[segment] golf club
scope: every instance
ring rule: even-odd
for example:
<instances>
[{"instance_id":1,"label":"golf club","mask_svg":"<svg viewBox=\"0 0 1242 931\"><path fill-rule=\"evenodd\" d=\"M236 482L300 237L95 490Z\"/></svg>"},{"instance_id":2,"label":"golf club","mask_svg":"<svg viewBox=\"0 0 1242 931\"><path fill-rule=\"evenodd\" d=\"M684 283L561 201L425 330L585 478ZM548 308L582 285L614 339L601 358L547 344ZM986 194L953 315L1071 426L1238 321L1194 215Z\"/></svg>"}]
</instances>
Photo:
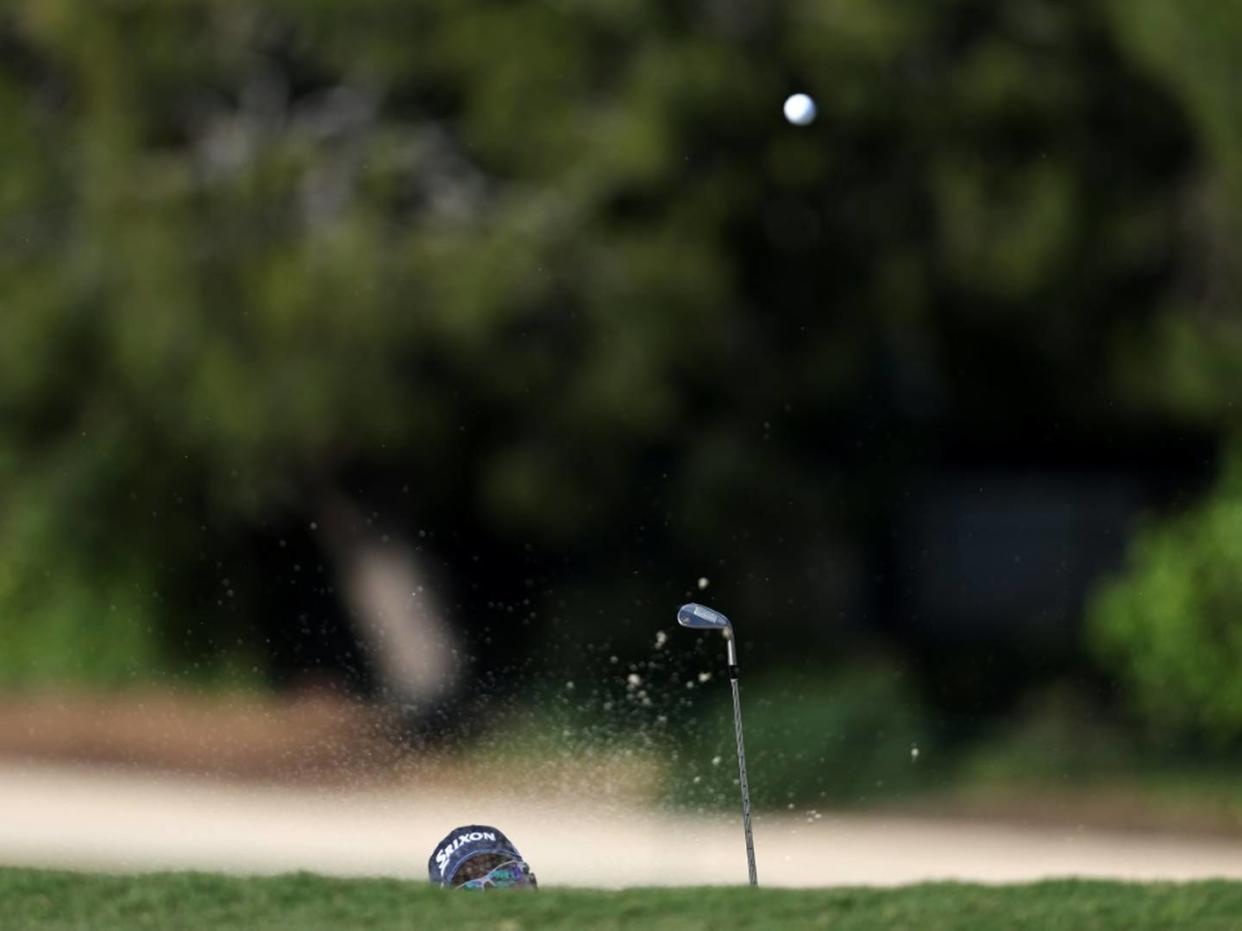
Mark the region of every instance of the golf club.
<instances>
[{"instance_id":1,"label":"golf club","mask_svg":"<svg viewBox=\"0 0 1242 931\"><path fill-rule=\"evenodd\" d=\"M750 886L758 886L751 825L751 811L745 759L739 688L739 669L737 658L736 640L731 622L726 616L706 606L695 603L687 603L678 610L677 618L680 625L691 629L723 631L726 641L727 663L732 692L742 805L742 812L748 863Z\"/></svg>"}]
</instances>

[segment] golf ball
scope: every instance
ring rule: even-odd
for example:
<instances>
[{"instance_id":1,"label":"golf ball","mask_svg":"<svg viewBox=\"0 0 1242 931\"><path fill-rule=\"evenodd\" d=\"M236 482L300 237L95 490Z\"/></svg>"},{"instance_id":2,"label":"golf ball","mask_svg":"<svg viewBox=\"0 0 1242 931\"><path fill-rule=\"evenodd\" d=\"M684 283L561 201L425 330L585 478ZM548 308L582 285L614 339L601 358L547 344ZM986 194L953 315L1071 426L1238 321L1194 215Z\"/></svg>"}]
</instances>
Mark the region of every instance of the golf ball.
<instances>
[{"instance_id":1,"label":"golf ball","mask_svg":"<svg viewBox=\"0 0 1242 931\"><path fill-rule=\"evenodd\" d=\"M817 111L815 103L811 97L803 93L797 93L790 96L785 100L783 109L785 117L789 123L798 126L805 126L814 121Z\"/></svg>"}]
</instances>

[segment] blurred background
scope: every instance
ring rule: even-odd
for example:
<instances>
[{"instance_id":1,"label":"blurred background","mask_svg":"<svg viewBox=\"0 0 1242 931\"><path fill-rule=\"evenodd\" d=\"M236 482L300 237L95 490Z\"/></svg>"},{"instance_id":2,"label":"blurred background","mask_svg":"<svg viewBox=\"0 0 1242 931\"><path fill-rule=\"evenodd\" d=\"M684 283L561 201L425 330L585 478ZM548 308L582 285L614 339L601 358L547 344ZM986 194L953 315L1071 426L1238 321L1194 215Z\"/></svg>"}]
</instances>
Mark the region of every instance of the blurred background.
<instances>
[{"instance_id":1,"label":"blurred background","mask_svg":"<svg viewBox=\"0 0 1242 931\"><path fill-rule=\"evenodd\" d=\"M697 599L729 613L739 630L752 787L758 807L813 822L823 810L874 809L1216 831L1242 828L1242 267L1233 255L1242 230L1241 5L1220 0L844 2L821 0L269 0L16 0L0 19L0 758L44 764L94 763L233 780L344 786L409 779L460 789L497 780L675 811L734 814L738 802L721 644L675 627L676 606ZM781 103L795 91L813 96L819 117L807 127L785 122Z\"/></svg>"}]
</instances>

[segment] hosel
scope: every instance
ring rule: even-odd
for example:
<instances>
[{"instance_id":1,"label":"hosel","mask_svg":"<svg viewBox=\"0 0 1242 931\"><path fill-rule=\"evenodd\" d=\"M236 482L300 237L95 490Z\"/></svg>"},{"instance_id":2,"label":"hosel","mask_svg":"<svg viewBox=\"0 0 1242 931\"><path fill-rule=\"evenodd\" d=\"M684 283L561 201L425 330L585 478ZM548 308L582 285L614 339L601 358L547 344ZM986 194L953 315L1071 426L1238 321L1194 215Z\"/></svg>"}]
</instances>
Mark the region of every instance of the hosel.
<instances>
[{"instance_id":1,"label":"hosel","mask_svg":"<svg viewBox=\"0 0 1242 931\"><path fill-rule=\"evenodd\" d=\"M739 668L734 633L733 629L730 625L725 631L728 672L731 679L739 679Z\"/></svg>"}]
</instances>

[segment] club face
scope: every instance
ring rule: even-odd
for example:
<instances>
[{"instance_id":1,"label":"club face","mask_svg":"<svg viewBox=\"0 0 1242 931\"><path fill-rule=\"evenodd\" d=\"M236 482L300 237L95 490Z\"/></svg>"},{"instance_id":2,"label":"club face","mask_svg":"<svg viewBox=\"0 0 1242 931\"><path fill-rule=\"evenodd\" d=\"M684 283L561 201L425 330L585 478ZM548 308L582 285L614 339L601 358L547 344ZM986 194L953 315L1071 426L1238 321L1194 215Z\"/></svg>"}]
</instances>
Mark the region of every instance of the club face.
<instances>
[{"instance_id":1,"label":"club face","mask_svg":"<svg viewBox=\"0 0 1242 931\"><path fill-rule=\"evenodd\" d=\"M709 630L723 630L731 628L731 623L727 617L711 608L695 603L687 603L680 608L677 615L678 622L681 626L692 629Z\"/></svg>"}]
</instances>

